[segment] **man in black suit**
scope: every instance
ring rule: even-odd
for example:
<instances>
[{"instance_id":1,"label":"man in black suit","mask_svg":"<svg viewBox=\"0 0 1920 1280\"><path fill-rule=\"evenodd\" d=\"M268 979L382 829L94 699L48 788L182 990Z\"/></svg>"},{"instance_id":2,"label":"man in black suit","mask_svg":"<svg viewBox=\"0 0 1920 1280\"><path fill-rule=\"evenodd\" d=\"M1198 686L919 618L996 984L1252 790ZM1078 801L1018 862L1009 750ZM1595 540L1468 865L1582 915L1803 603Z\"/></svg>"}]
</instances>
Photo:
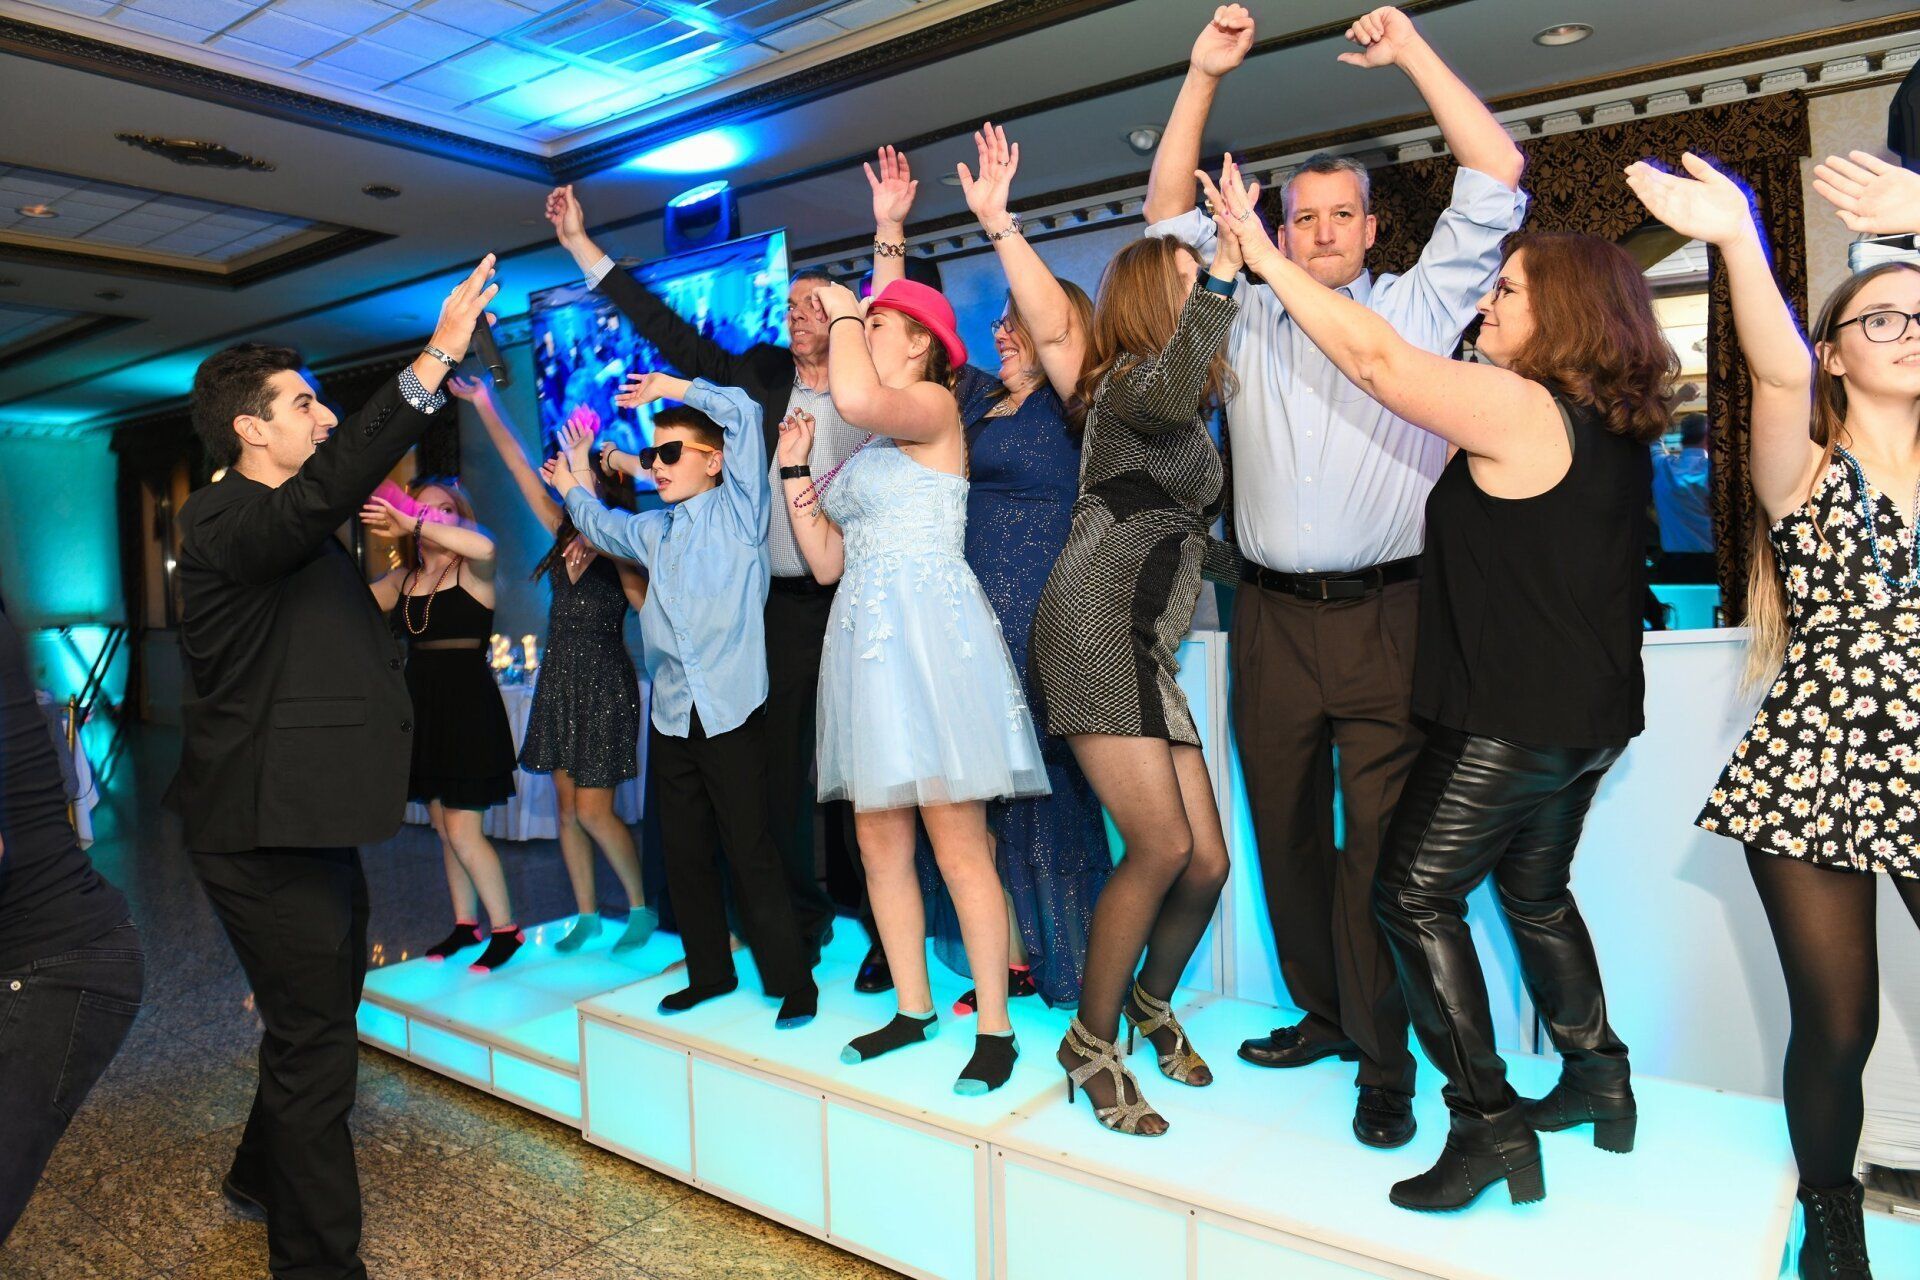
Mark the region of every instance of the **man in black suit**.
<instances>
[{"instance_id":1,"label":"man in black suit","mask_svg":"<svg viewBox=\"0 0 1920 1280\"><path fill-rule=\"evenodd\" d=\"M809 411L817 425L810 463L813 476L823 476L846 460L866 435L844 423L832 402L827 383L827 327L805 300L830 279L818 269L794 273L787 296L790 346L760 343L736 354L707 337L616 265L586 234L582 208L568 185L550 193L546 216L591 285L604 294L673 369L685 377L743 389L759 406L771 470L778 471L778 427L791 408ZM815 847L815 715L822 648L835 588L814 581L795 542L781 478L770 475L774 506L769 534L770 589L765 611L769 691L766 707L770 820L801 931L815 957L830 931L834 908L820 882ZM872 993L892 987L891 977L863 895L861 918L872 942L855 984ZM858 876L858 850L851 831L850 805L829 806L829 828L844 839L845 854Z\"/></svg>"},{"instance_id":2,"label":"man in black suit","mask_svg":"<svg viewBox=\"0 0 1920 1280\"><path fill-rule=\"evenodd\" d=\"M245 343L210 356L196 371L192 395L193 425L223 477L192 495L181 510L182 649L190 679L181 763L167 802L181 814L196 870L248 976L264 1027L257 1094L224 1190L238 1209L267 1217L271 1274L290 1280L360 1280L361 1205L348 1117L355 1096L358 1056L355 1016L367 962L367 893L356 846L389 838L401 824L410 756L411 708L399 651L357 565L334 535L422 434L446 400L438 387L467 351L476 320L494 293L491 254L449 294L427 350L342 425L319 401L292 350Z\"/></svg>"}]
</instances>

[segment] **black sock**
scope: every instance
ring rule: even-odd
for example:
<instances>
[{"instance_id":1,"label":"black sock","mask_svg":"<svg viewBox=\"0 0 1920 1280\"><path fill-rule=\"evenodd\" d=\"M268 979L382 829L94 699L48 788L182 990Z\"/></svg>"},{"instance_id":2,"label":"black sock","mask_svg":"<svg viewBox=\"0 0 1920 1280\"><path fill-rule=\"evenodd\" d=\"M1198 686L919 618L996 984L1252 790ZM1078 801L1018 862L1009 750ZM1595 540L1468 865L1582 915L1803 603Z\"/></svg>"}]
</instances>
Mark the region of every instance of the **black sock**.
<instances>
[{"instance_id":1,"label":"black sock","mask_svg":"<svg viewBox=\"0 0 1920 1280\"><path fill-rule=\"evenodd\" d=\"M524 934L515 924L491 931L485 951L469 966L470 970L485 972L496 970L509 961L524 942Z\"/></svg>"},{"instance_id":2,"label":"black sock","mask_svg":"<svg viewBox=\"0 0 1920 1280\"><path fill-rule=\"evenodd\" d=\"M423 953L426 958L434 960L444 960L459 950L480 943L478 922L458 921L448 935Z\"/></svg>"},{"instance_id":3,"label":"black sock","mask_svg":"<svg viewBox=\"0 0 1920 1280\"><path fill-rule=\"evenodd\" d=\"M888 1024L878 1030L856 1038L842 1049L841 1062L849 1064L870 1060L892 1051L933 1038L937 1033L937 1019L932 1012L915 1016L899 1011Z\"/></svg>"},{"instance_id":4,"label":"black sock","mask_svg":"<svg viewBox=\"0 0 1920 1280\"><path fill-rule=\"evenodd\" d=\"M985 1094L1004 1085L1009 1078L1018 1054L1018 1047L1012 1031L1000 1033L982 1033L977 1035L975 1051L956 1081L955 1092L967 1095Z\"/></svg>"},{"instance_id":5,"label":"black sock","mask_svg":"<svg viewBox=\"0 0 1920 1280\"><path fill-rule=\"evenodd\" d=\"M736 975L720 983L692 985L663 997L659 1002L658 1009L661 1014L675 1014L687 1011L707 1000L728 994L737 989L738 981Z\"/></svg>"},{"instance_id":6,"label":"black sock","mask_svg":"<svg viewBox=\"0 0 1920 1280\"><path fill-rule=\"evenodd\" d=\"M817 1015L818 987L810 981L784 997L776 1018L776 1029L791 1029L804 1025Z\"/></svg>"}]
</instances>

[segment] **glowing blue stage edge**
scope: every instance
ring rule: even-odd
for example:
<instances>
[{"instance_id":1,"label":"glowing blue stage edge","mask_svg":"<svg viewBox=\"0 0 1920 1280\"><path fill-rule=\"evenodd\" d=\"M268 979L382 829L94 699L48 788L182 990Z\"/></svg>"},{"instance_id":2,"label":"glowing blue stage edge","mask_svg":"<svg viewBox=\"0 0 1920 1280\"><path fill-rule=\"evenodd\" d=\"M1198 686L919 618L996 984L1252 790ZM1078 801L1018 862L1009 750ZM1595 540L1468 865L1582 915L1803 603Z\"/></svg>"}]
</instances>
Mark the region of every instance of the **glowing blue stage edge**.
<instances>
[{"instance_id":1,"label":"glowing blue stage edge","mask_svg":"<svg viewBox=\"0 0 1920 1280\"><path fill-rule=\"evenodd\" d=\"M626 162L625 167L644 172L663 174L692 174L713 173L741 164L752 152L746 136L736 129L722 127L673 141L641 154Z\"/></svg>"}]
</instances>

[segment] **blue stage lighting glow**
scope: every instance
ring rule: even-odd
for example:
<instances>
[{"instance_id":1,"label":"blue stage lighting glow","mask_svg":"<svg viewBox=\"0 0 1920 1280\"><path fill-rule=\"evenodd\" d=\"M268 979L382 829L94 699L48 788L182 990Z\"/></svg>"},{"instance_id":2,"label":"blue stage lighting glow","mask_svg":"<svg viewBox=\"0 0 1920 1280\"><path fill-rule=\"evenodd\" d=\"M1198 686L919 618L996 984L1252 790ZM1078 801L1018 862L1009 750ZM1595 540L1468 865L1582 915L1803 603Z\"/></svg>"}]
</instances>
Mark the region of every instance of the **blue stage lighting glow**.
<instances>
[{"instance_id":1,"label":"blue stage lighting glow","mask_svg":"<svg viewBox=\"0 0 1920 1280\"><path fill-rule=\"evenodd\" d=\"M581 1113L581 1090L577 1079L496 1049L492 1054L493 1084L499 1094L578 1123Z\"/></svg>"},{"instance_id":2,"label":"blue stage lighting glow","mask_svg":"<svg viewBox=\"0 0 1920 1280\"><path fill-rule=\"evenodd\" d=\"M692 188L675 196L668 201L668 208L687 208L721 195L729 188L730 184L727 179L718 179Z\"/></svg>"},{"instance_id":3,"label":"blue stage lighting glow","mask_svg":"<svg viewBox=\"0 0 1920 1280\"><path fill-rule=\"evenodd\" d=\"M452 1074L466 1078L485 1087L490 1083L490 1053L485 1045L417 1020L410 1022L410 1048L413 1056Z\"/></svg>"},{"instance_id":4,"label":"blue stage lighting glow","mask_svg":"<svg viewBox=\"0 0 1920 1280\"><path fill-rule=\"evenodd\" d=\"M722 127L673 141L637 156L626 163L626 167L647 172L670 174L712 173L742 163L750 153L748 141L738 130Z\"/></svg>"},{"instance_id":5,"label":"blue stage lighting glow","mask_svg":"<svg viewBox=\"0 0 1920 1280\"><path fill-rule=\"evenodd\" d=\"M361 1035L399 1054L407 1053L407 1017L397 1011L364 1000L358 1009L357 1022Z\"/></svg>"}]
</instances>

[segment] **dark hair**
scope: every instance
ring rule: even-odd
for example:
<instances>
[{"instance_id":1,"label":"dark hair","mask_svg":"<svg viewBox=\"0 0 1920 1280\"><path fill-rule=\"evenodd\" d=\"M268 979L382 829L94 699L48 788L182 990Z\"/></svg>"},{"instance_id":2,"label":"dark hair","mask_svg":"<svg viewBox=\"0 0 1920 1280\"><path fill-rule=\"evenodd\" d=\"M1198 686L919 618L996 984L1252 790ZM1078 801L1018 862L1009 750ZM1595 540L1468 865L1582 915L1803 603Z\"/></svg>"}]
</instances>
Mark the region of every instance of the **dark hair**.
<instances>
[{"instance_id":1,"label":"dark hair","mask_svg":"<svg viewBox=\"0 0 1920 1280\"><path fill-rule=\"evenodd\" d=\"M281 371L300 372L304 361L295 349L258 343L242 343L224 349L202 360L195 373L190 398L190 414L193 427L215 469L231 467L240 457L241 445L233 424L237 417L246 415L270 420L273 398L269 380Z\"/></svg>"},{"instance_id":2,"label":"dark hair","mask_svg":"<svg viewBox=\"0 0 1920 1280\"><path fill-rule=\"evenodd\" d=\"M1507 362L1508 369L1562 394L1574 404L1599 409L1609 432L1647 444L1657 439L1670 428L1669 394L1680 366L1654 314L1650 292L1640 266L1619 245L1597 236L1567 232L1522 232L1507 238L1502 266L1523 251L1534 329Z\"/></svg>"},{"instance_id":3,"label":"dark hair","mask_svg":"<svg viewBox=\"0 0 1920 1280\"><path fill-rule=\"evenodd\" d=\"M654 416L655 431L662 427L674 428L689 431L696 442L718 450L724 447L725 437L724 430L708 415L688 405L681 404L668 406L657 411Z\"/></svg>"},{"instance_id":4,"label":"dark hair","mask_svg":"<svg viewBox=\"0 0 1920 1280\"><path fill-rule=\"evenodd\" d=\"M562 562L566 548L579 533L570 516L563 508L559 522L555 530L552 544L534 568L529 579L536 581L554 571Z\"/></svg>"},{"instance_id":5,"label":"dark hair","mask_svg":"<svg viewBox=\"0 0 1920 1280\"><path fill-rule=\"evenodd\" d=\"M825 268L814 266L810 266L793 271L790 276L790 286L805 281L813 280L825 284L834 283L834 278Z\"/></svg>"},{"instance_id":6,"label":"dark hair","mask_svg":"<svg viewBox=\"0 0 1920 1280\"><path fill-rule=\"evenodd\" d=\"M1705 413L1691 412L1680 416L1677 425L1683 446L1694 446L1705 440L1708 432L1708 422Z\"/></svg>"}]
</instances>

